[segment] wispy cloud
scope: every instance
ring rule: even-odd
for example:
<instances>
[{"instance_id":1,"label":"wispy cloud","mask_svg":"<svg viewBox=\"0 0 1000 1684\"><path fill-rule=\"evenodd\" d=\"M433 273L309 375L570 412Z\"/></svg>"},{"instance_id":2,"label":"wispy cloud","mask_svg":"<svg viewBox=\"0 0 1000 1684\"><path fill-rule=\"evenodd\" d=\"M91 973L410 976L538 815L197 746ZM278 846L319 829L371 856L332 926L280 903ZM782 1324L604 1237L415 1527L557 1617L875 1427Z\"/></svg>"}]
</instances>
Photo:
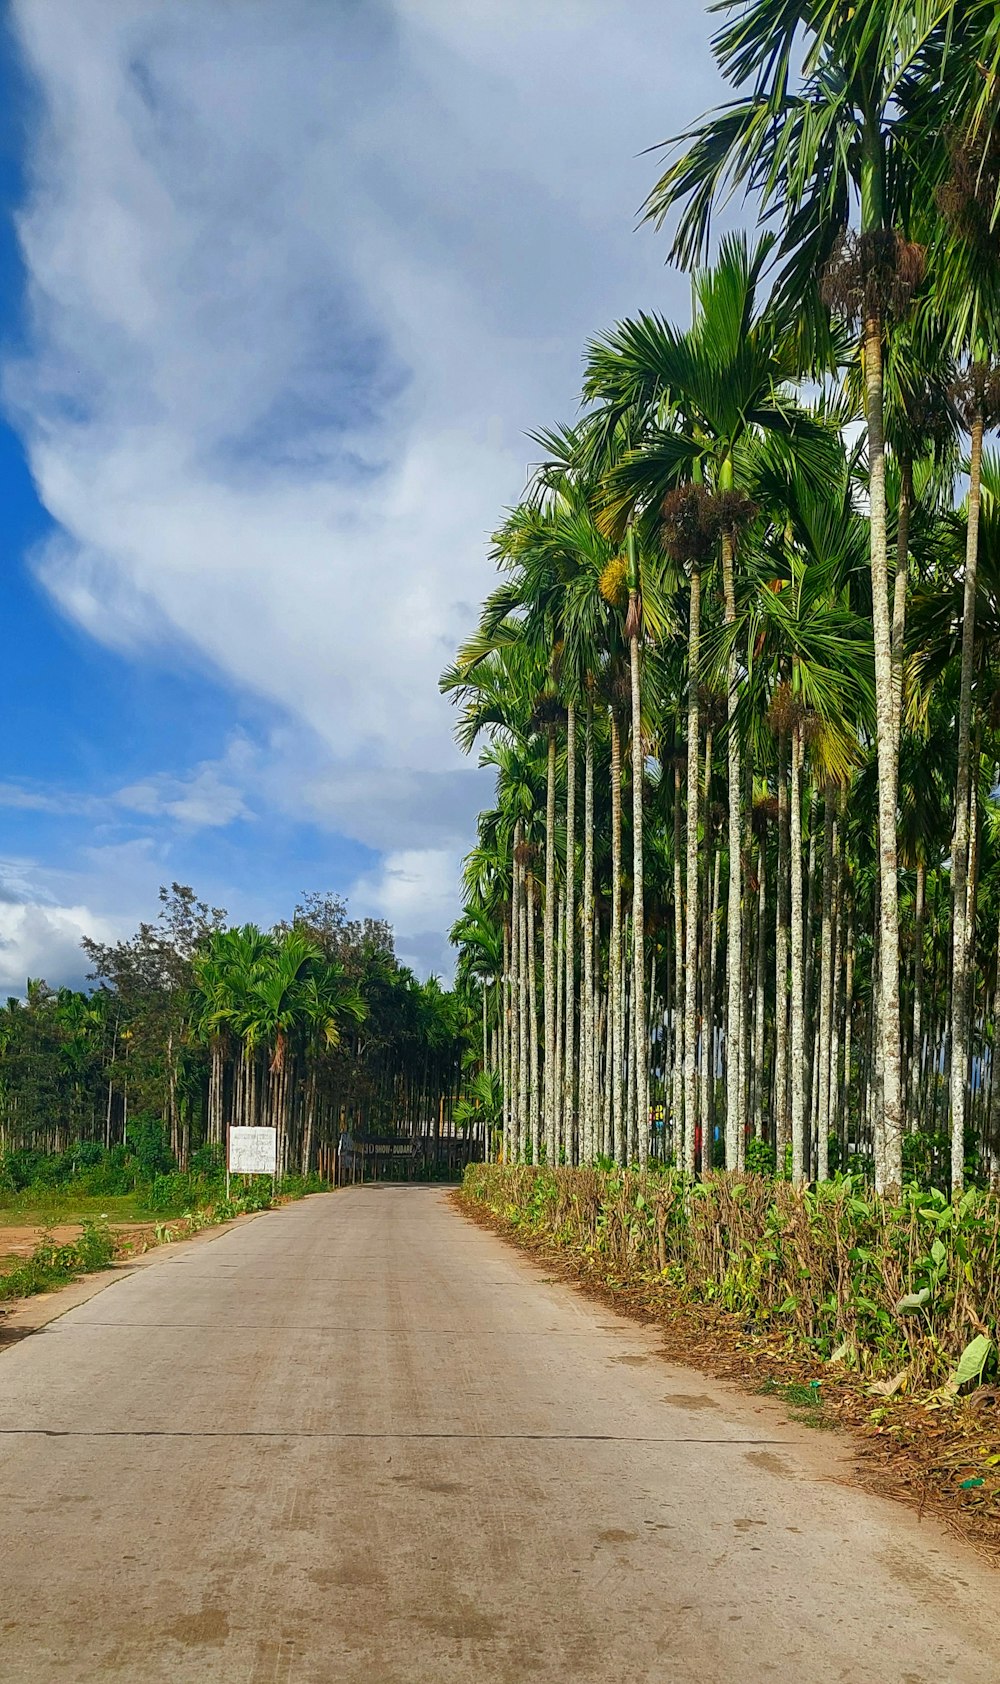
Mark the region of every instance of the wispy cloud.
<instances>
[{"instance_id":1,"label":"wispy cloud","mask_svg":"<svg viewBox=\"0 0 1000 1684\"><path fill-rule=\"evenodd\" d=\"M34 559L39 577L65 612L96 638L140 656L151 644L194 649L232 683L275 707L295 784L264 745L256 775L282 801L386 853L380 896L404 920L454 911L441 879L469 835L484 783L457 753L435 681L489 583L485 540L502 507L518 495L529 451L524 430L573 413L583 340L625 310L684 302L687 286L661 269L661 243L630 228L653 166L635 155L711 96L701 8L677 0L365 0L288 0L281 6L162 0L18 0L13 17L44 102L28 160L31 194L20 223L33 313L28 353L6 371L6 399L25 436L39 491L60 529ZM117 805L152 819L221 827L253 810L249 780L205 763L188 777L146 777L117 792ZM422 853L427 894L406 896L393 863Z\"/></svg>"}]
</instances>

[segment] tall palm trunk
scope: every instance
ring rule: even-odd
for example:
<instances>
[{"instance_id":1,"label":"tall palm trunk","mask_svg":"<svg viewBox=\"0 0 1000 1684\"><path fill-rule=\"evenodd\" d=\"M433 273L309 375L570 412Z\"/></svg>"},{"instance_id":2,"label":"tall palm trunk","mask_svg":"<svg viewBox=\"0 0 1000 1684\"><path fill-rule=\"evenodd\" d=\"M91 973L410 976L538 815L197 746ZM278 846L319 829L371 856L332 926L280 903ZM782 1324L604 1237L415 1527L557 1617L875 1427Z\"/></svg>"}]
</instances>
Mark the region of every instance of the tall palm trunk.
<instances>
[{"instance_id":1,"label":"tall palm trunk","mask_svg":"<svg viewBox=\"0 0 1000 1684\"><path fill-rule=\"evenodd\" d=\"M993 1010L993 1033L990 1055L990 1100L987 1130L988 1163L991 1191L1000 1191L1000 921L998 921L998 938L996 954L996 969Z\"/></svg>"},{"instance_id":2,"label":"tall palm trunk","mask_svg":"<svg viewBox=\"0 0 1000 1684\"><path fill-rule=\"evenodd\" d=\"M551 1162L555 1163L564 1162L563 1097L565 1082L564 1061L564 976L563 959L565 946L566 898L564 884L559 893L557 932L555 954L556 984L555 1047L554 1072L555 1079L554 1140ZM565 1161L570 1161L566 1152Z\"/></svg>"},{"instance_id":3,"label":"tall palm trunk","mask_svg":"<svg viewBox=\"0 0 1000 1684\"><path fill-rule=\"evenodd\" d=\"M728 662L727 691L728 713L728 826L729 860L727 922L726 1132L726 1166L732 1170L738 1167L740 1143L745 1134L743 1066L743 1004L742 985L743 953L742 784L741 753L736 721L738 701L738 670L735 650L731 650ZM734 568L734 534L727 530L722 536L722 554L725 622L730 627L736 619Z\"/></svg>"},{"instance_id":4,"label":"tall palm trunk","mask_svg":"<svg viewBox=\"0 0 1000 1684\"><path fill-rule=\"evenodd\" d=\"M614 1146L612 1091L613 1086L612 1075L614 1056L613 1034L614 1012L609 988L604 994L602 1009L604 1013L604 1036L605 1058L601 1123L602 1136L601 1143L601 1154L605 1156L614 1156Z\"/></svg>"},{"instance_id":5,"label":"tall palm trunk","mask_svg":"<svg viewBox=\"0 0 1000 1684\"><path fill-rule=\"evenodd\" d=\"M798 1186L804 1181L805 1172L804 987L801 781L802 763L800 723L796 720L791 733L791 798L790 802L791 926L790 932L791 960L791 1116L792 1180Z\"/></svg>"},{"instance_id":6,"label":"tall palm trunk","mask_svg":"<svg viewBox=\"0 0 1000 1684\"><path fill-rule=\"evenodd\" d=\"M674 921L674 970L671 1003L671 1043L672 1055L670 1135L676 1164L683 1161L684 1028L684 916L682 882L681 801L681 766L677 759L674 770L673 858Z\"/></svg>"},{"instance_id":7,"label":"tall palm trunk","mask_svg":"<svg viewBox=\"0 0 1000 1684\"><path fill-rule=\"evenodd\" d=\"M579 1158L578 1133L573 1129L580 1083L577 1059L576 1026L576 960L575 945L576 911L575 891L576 883L576 717L574 705L570 703L567 710L567 744L566 851L565 890L566 906L565 935L564 1036L563 1135L568 1163L576 1163Z\"/></svg>"},{"instance_id":8,"label":"tall palm trunk","mask_svg":"<svg viewBox=\"0 0 1000 1684\"><path fill-rule=\"evenodd\" d=\"M645 986L643 803L644 760L641 724L641 685L638 625L633 623L630 641L630 658L632 738L633 897L632 912L633 936L632 1031L635 1065L635 1114L638 1137L638 1160L641 1169L647 1166L649 1144L648 1062L649 1058ZM630 594L629 622L638 622L637 594L633 590Z\"/></svg>"},{"instance_id":9,"label":"tall palm trunk","mask_svg":"<svg viewBox=\"0 0 1000 1684\"><path fill-rule=\"evenodd\" d=\"M556 758L556 727L550 722L548 729L545 860L545 900L543 924L544 1090L544 1126L546 1153L550 1164L556 1162L556 1123L557 1101L556 1052L556 985L555 930L556 908L555 862Z\"/></svg>"},{"instance_id":10,"label":"tall palm trunk","mask_svg":"<svg viewBox=\"0 0 1000 1684\"><path fill-rule=\"evenodd\" d=\"M913 500L912 460L905 452L900 455L900 483L897 516L897 534L896 563L893 594L892 628L893 722L897 776L902 716L903 667L908 575L908 551L910 516Z\"/></svg>"},{"instance_id":11,"label":"tall palm trunk","mask_svg":"<svg viewBox=\"0 0 1000 1684\"><path fill-rule=\"evenodd\" d=\"M696 1168L698 1110L697 1075L697 970L699 917L698 856L699 802L699 712L701 577L696 565L691 568L688 655L686 861L687 868L685 974L684 1168L692 1175Z\"/></svg>"},{"instance_id":12,"label":"tall palm trunk","mask_svg":"<svg viewBox=\"0 0 1000 1684\"><path fill-rule=\"evenodd\" d=\"M822 1181L827 1179L829 1170L828 1149L830 1126L831 1043L834 1002L833 977L834 955L833 894L836 829L835 798L833 790L828 788L825 795L824 814L824 846L822 871L819 1012L819 1028L817 1054L817 1069L814 1076L817 1089L816 1118L816 1138L817 1142L816 1177Z\"/></svg>"},{"instance_id":13,"label":"tall palm trunk","mask_svg":"<svg viewBox=\"0 0 1000 1684\"><path fill-rule=\"evenodd\" d=\"M313 1145L314 1141L317 1082L315 1063L315 1054L309 1060L309 1071L306 1080L305 1105L305 1114L301 1145L300 1168L303 1177L308 1176L312 1167ZM485 1026L484 1028L484 1050L485 1048Z\"/></svg>"},{"instance_id":14,"label":"tall palm trunk","mask_svg":"<svg viewBox=\"0 0 1000 1684\"><path fill-rule=\"evenodd\" d=\"M222 1143L224 1138L223 1113L223 1097L224 1065L222 1041L216 1036L212 1042L211 1055L210 1092L209 1113L210 1121L208 1138L211 1143Z\"/></svg>"},{"instance_id":15,"label":"tall palm trunk","mask_svg":"<svg viewBox=\"0 0 1000 1684\"><path fill-rule=\"evenodd\" d=\"M527 877L527 924L526 933L529 1015L530 1103L530 1133L532 1162L536 1164L540 1161L541 1135L541 1095L540 1091L537 998L537 974L535 928L535 881L533 873L529 870Z\"/></svg>"},{"instance_id":16,"label":"tall palm trunk","mask_svg":"<svg viewBox=\"0 0 1000 1684\"><path fill-rule=\"evenodd\" d=\"M504 918L502 937L503 961L502 1042L503 1130L504 1162L511 1162L514 1154L516 1103L513 1078L514 994L514 968L516 958L512 951L517 939L517 828L516 826L512 846L512 897L510 918Z\"/></svg>"},{"instance_id":17,"label":"tall palm trunk","mask_svg":"<svg viewBox=\"0 0 1000 1684\"><path fill-rule=\"evenodd\" d=\"M657 996L657 953L654 945L651 957L648 994L649 1010L649 1103L652 1111L657 1102L657 1093L662 1091L662 1042L664 1017L662 1000Z\"/></svg>"},{"instance_id":18,"label":"tall palm trunk","mask_svg":"<svg viewBox=\"0 0 1000 1684\"><path fill-rule=\"evenodd\" d=\"M817 893L816 865L819 797L817 791L812 790L808 806L809 836L806 907L804 919L804 947L805 955L803 1008L806 1041L805 1098L807 1125L806 1175L810 1174L812 1136L810 1122L814 1115L816 1088L814 1077L816 1065L814 985L816 950L815 934Z\"/></svg>"},{"instance_id":19,"label":"tall palm trunk","mask_svg":"<svg viewBox=\"0 0 1000 1684\"><path fill-rule=\"evenodd\" d=\"M869 522L877 731L879 878L881 898L878 1030L882 1096L875 1122L875 1167L877 1191L901 1185L902 1179L902 1099L899 988L898 862L896 832L898 762L893 691L892 631L888 595L888 556L885 463L882 323L877 316L869 316L864 328L865 396L869 466Z\"/></svg>"},{"instance_id":20,"label":"tall palm trunk","mask_svg":"<svg viewBox=\"0 0 1000 1684\"><path fill-rule=\"evenodd\" d=\"M609 970L612 1064L611 1079L613 1152L619 1162L624 1163L626 1155L623 1108L624 1019L622 997L621 868L621 751L619 726L616 711L612 705L610 712L611 754L610 763L612 819L611 946Z\"/></svg>"},{"instance_id":21,"label":"tall palm trunk","mask_svg":"<svg viewBox=\"0 0 1000 1684\"><path fill-rule=\"evenodd\" d=\"M764 1089L765 989L765 967L767 948L766 850L763 835L758 845L758 901L756 943L755 1002L753 1042L753 1128L756 1139L763 1138Z\"/></svg>"},{"instance_id":22,"label":"tall palm trunk","mask_svg":"<svg viewBox=\"0 0 1000 1684\"><path fill-rule=\"evenodd\" d=\"M716 953L721 885L721 850L715 849L711 876L706 866L706 913L702 969L703 973L702 1026L703 1061L701 1074L702 1174L708 1174L713 1166L715 1103L716 1036L714 1020Z\"/></svg>"},{"instance_id":23,"label":"tall palm trunk","mask_svg":"<svg viewBox=\"0 0 1000 1684\"><path fill-rule=\"evenodd\" d=\"M584 804L583 943L583 989L581 1121L583 1162L591 1163L596 1155L595 1083L597 1027L595 1009L594 940L594 772L592 703L588 697L586 722Z\"/></svg>"},{"instance_id":24,"label":"tall palm trunk","mask_svg":"<svg viewBox=\"0 0 1000 1684\"><path fill-rule=\"evenodd\" d=\"M702 1141L700 1164L703 1175L711 1170L715 1107L714 1090L716 1043L715 1026L715 946L718 917L717 895L720 878L721 852L715 846L706 823L706 833L702 844L703 872L701 881L702 907L702 925L700 967L700 1015L702 1058L699 1073L699 1106ZM702 763L704 769L700 795L703 811L706 815L711 811L714 750L714 730L710 715L706 720Z\"/></svg>"},{"instance_id":25,"label":"tall palm trunk","mask_svg":"<svg viewBox=\"0 0 1000 1684\"><path fill-rule=\"evenodd\" d=\"M775 953L775 1056L774 1079L775 1143L778 1170L783 1172L786 1152L791 1139L788 1088L789 983L788 972L789 950L790 817L789 812L789 739L787 731L780 731L778 742L777 796L778 812Z\"/></svg>"},{"instance_id":26,"label":"tall palm trunk","mask_svg":"<svg viewBox=\"0 0 1000 1684\"><path fill-rule=\"evenodd\" d=\"M481 1066L484 1073L489 1072L490 1068L489 1034L488 1021L488 986L487 981L484 976L481 980L481 999L482 1013L481 1036Z\"/></svg>"},{"instance_id":27,"label":"tall palm trunk","mask_svg":"<svg viewBox=\"0 0 1000 1684\"><path fill-rule=\"evenodd\" d=\"M519 920L517 909L517 848L513 852L513 884L510 902L510 919L503 919L503 1023L502 1052L503 1066L501 1079L503 1084L503 1163L512 1163L517 1113L517 1096L513 1090L513 971L517 962L513 948L517 948L517 924Z\"/></svg>"},{"instance_id":28,"label":"tall palm trunk","mask_svg":"<svg viewBox=\"0 0 1000 1684\"><path fill-rule=\"evenodd\" d=\"M842 895L843 883L842 874L835 869L833 918L834 930L834 954L830 1046L829 1087L829 1134L842 1141L840 1065L840 1041L844 948L844 908ZM843 806L838 817L838 846L843 850ZM845 1161L842 1153L839 1164L844 1167Z\"/></svg>"},{"instance_id":29,"label":"tall palm trunk","mask_svg":"<svg viewBox=\"0 0 1000 1684\"><path fill-rule=\"evenodd\" d=\"M630 1164L636 1161L638 1147L635 1120L635 1047L630 1009L631 993L631 969L623 959L622 990L622 1014L624 1026L625 1074L625 1161ZM627 926L624 940L626 953L629 940L629 932Z\"/></svg>"},{"instance_id":30,"label":"tall palm trunk","mask_svg":"<svg viewBox=\"0 0 1000 1684\"><path fill-rule=\"evenodd\" d=\"M522 865L519 874L519 918L516 1021L518 1078L516 1126L514 1140L515 1157L520 1161L527 1160L531 1136L530 1117L534 1091L532 1075L531 1054L532 1039L535 1033L532 1017L530 982L531 953L529 945L528 892L528 873Z\"/></svg>"},{"instance_id":31,"label":"tall palm trunk","mask_svg":"<svg viewBox=\"0 0 1000 1684\"><path fill-rule=\"evenodd\" d=\"M510 918L503 919L502 943L503 954L502 1001L502 1019L500 1039L500 1079L503 1085L503 1162L510 1165L513 1155L513 1119L517 1110L517 1097L513 1088L513 968L517 962L512 950L517 943L517 841L512 848L512 888L510 892Z\"/></svg>"},{"instance_id":32,"label":"tall palm trunk","mask_svg":"<svg viewBox=\"0 0 1000 1684\"><path fill-rule=\"evenodd\" d=\"M926 890L926 863L922 860L917 863L916 871L912 1016L908 1092L910 1128L912 1132L918 1128L920 1116L919 1106L920 1082L922 1068L924 936Z\"/></svg>"},{"instance_id":33,"label":"tall palm trunk","mask_svg":"<svg viewBox=\"0 0 1000 1684\"><path fill-rule=\"evenodd\" d=\"M848 908L846 920L844 966L844 1030L842 1122L842 1139L846 1150L849 1137L850 1115L850 1100L853 1089L852 1074L852 1042L853 1026L855 949L854 944L854 911L853 903Z\"/></svg>"},{"instance_id":34,"label":"tall palm trunk","mask_svg":"<svg viewBox=\"0 0 1000 1684\"><path fill-rule=\"evenodd\" d=\"M952 1050L950 1092L951 1116L951 1177L953 1193L962 1188L964 1175L964 1144L968 1051L969 972L970 927L968 903L971 786L970 763L972 701L978 549L984 421L981 408L972 419L963 615L954 836L952 854L953 904L952 983Z\"/></svg>"}]
</instances>

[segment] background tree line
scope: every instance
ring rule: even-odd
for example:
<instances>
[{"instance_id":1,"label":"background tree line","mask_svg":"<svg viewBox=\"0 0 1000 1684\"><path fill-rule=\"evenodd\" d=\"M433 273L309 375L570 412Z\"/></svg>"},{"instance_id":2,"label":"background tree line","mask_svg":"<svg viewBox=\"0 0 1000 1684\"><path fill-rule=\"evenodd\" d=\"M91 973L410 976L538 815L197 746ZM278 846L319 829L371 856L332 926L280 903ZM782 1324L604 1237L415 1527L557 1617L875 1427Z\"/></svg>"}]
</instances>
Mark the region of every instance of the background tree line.
<instances>
[{"instance_id":1,"label":"background tree line","mask_svg":"<svg viewBox=\"0 0 1000 1684\"><path fill-rule=\"evenodd\" d=\"M161 913L129 939L110 945L84 940L96 987L86 993L29 979L25 998L10 998L0 1016L0 1150L60 1154L82 1142L119 1147L162 1125L164 1146L183 1169L203 1146L222 1148L226 1124L273 1124L279 1130L279 1169L307 1176L320 1165L328 1170L341 1131L441 1132L452 1128L462 1091L468 1008L460 995L443 989L433 977L423 984L395 957L391 927L379 920L350 920L344 902L332 895L310 895L274 930L227 926L225 913L198 900L190 888L176 884L160 891Z\"/></svg>"}]
</instances>

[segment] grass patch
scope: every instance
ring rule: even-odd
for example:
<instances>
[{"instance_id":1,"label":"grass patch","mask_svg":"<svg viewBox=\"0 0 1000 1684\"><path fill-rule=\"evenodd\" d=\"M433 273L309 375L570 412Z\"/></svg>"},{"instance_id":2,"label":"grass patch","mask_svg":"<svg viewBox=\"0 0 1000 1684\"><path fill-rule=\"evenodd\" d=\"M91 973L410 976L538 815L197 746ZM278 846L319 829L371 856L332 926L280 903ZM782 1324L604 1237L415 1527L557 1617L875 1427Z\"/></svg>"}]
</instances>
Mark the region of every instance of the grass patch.
<instances>
[{"instance_id":1,"label":"grass patch","mask_svg":"<svg viewBox=\"0 0 1000 1684\"><path fill-rule=\"evenodd\" d=\"M145 1210L141 1192L118 1195L85 1194L70 1187L40 1190L36 1187L6 1202L0 1210L0 1227L49 1226L106 1219L110 1224L122 1224L149 1219L149 1213Z\"/></svg>"},{"instance_id":2,"label":"grass patch","mask_svg":"<svg viewBox=\"0 0 1000 1684\"><path fill-rule=\"evenodd\" d=\"M834 1429L838 1423L826 1411L820 1383L781 1382L775 1379L767 1379L757 1390L757 1395L777 1397L787 1406L792 1419L805 1426L821 1429Z\"/></svg>"}]
</instances>

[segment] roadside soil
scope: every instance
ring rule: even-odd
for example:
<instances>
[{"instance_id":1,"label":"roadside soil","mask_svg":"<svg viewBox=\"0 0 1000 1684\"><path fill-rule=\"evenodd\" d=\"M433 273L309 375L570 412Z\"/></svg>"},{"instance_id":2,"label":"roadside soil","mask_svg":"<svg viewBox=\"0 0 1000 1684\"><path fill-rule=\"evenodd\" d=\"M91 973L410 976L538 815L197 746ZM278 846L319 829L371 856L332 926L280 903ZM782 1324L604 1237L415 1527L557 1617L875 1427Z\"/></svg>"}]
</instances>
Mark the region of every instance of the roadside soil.
<instances>
[{"instance_id":1,"label":"roadside soil","mask_svg":"<svg viewBox=\"0 0 1000 1684\"><path fill-rule=\"evenodd\" d=\"M551 1278L564 1281L643 1325L658 1329L665 1359L732 1383L743 1391L776 1396L788 1404L790 1420L818 1429L839 1429L853 1435L856 1479L866 1488L934 1517L1000 1567L1000 1387L983 1387L966 1398L944 1406L932 1396L883 1395L865 1378L844 1368L812 1360L789 1349L786 1332L755 1326L715 1305L690 1301L661 1281L639 1276L626 1280L601 1276L592 1260L539 1236L526 1234L457 1191L452 1196L466 1218L497 1233L545 1267Z\"/></svg>"},{"instance_id":2,"label":"roadside soil","mask_svg":"<svg viewBox=\"0 0 1000 1684\"><path fill-rule=\"evenodd\" d=\"M0 1273L9 1265L30 1256L44 1237L52 1238L58 1245L68 1243L78 1238L84 1228L82 1222L52 1223L34 1223L19 1225L0 1225ZM121 1252L130 1254L145 1248L154 1238L158 1222L154 1220L147 1222L111 1223L107 1224L116 1238L116 1246ZM172 1229L180 1225L180 1220L176 1219L168 1224Z\"/></svg>"}]
</instances>

